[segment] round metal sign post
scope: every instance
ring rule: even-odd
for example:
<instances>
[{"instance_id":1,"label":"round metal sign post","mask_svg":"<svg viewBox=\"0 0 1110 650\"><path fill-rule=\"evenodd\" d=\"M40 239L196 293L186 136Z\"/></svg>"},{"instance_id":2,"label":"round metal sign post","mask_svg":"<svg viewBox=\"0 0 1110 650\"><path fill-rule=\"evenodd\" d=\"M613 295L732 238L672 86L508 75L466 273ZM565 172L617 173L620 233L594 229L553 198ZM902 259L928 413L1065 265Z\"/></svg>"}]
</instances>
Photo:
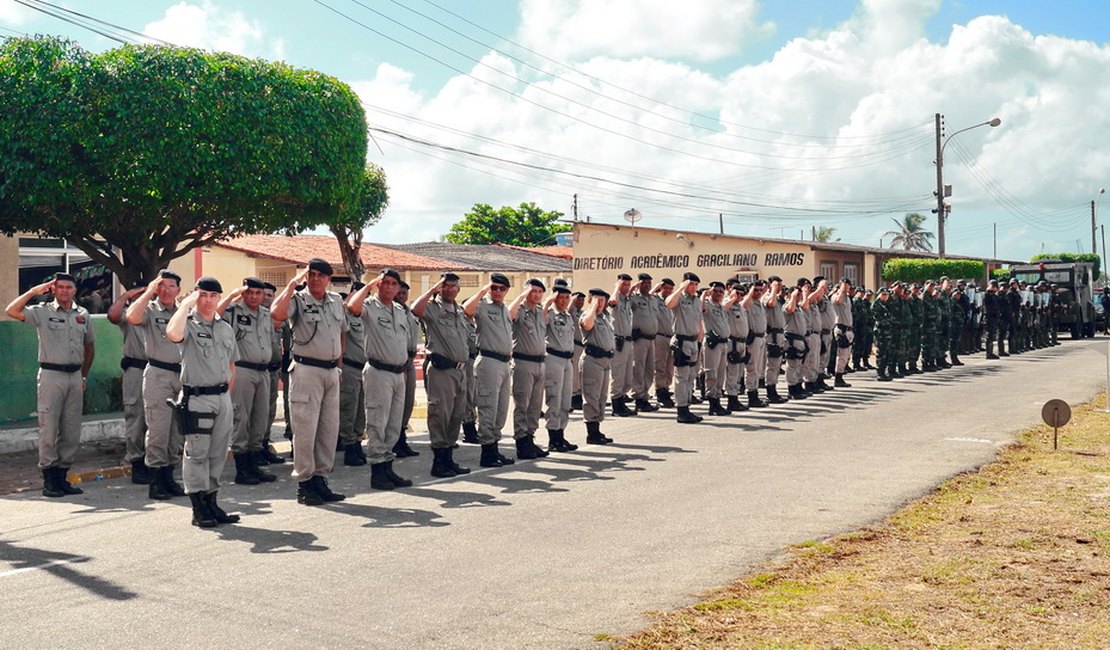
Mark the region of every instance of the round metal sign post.
<instances>
[{"instance_id":1,"label":"round metal sign post","mask_svg":"<svg viewBox=\"0 0 1110 650\"><path fill-rule=\"evenodd\" d=\"M1054 428L1054 432L1053 447L1055 451L1058 447L1058 428L1068 423L1071 417L1071 410L1069 405L1065 401L1058 399L1051 399L1042 408L1042 418L1045 423Z\"/></svg>"}]
</instances>

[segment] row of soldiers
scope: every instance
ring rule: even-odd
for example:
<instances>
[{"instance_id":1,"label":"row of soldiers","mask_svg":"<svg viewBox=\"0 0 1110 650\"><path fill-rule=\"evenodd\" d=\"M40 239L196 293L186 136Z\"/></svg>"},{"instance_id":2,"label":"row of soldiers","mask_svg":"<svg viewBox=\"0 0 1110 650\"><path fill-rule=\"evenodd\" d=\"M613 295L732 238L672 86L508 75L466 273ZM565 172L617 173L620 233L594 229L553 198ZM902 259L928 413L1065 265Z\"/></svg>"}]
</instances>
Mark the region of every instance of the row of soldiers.
<instances>
[{"instance_id":1,"label":"row of soldiers","mask_svg":"<svg viewBox=\"0 0 1110 650\"><path fill-rule=\"evenodd\" d=\"M508 278L500 274L460 304L458 275L447 273L408 307L407 285L388 268L365 285L356 282L349 296L328 291L333 269L325 260L315 259L282 290L252 277L226 296L215 278L202 278L187 299L179 300L180 278L166 270L147 285L126 292L107 313L124 331L123 396L132 481L149 485L149 497L163 500L187 493L194 502L194 524L208 526L236 519L220 510L215 498L228 446L235 457L237 483L254 484L276 480L263 466L286 462L269 448L280 376L284 383L298 501L309 506L344 499L326 483L339 449L346 465L371 465L370 487L385 490L412 485L393 470L393 459L416 454L403 438L414 401L416 348L422 332L428 350L424 372L434 477L468 474L452 457L459 439L481 445L480 465L495 468L515 462L499 448L511 397L516 457L535 458L578 448L565 437L571 411L581 407L589 445L613 442L599 430L607 412L620 418L672 407L683 425L703 420L691 411L698 383L710 415L722 416L848 385L843 374L868 368L874 341L880 381L915 371L918 357L925 371L957 364L971 310L961 285L942 280L918 287L896 283L873 294L845 279L834 285L820 277L786 286L778 276L752 282L711 282L703 289L696 274L684 273L681 283L620 274L611 292L598 288L576 293L558 279L549 294L541 280L529 280L512 301ZM71 279L59 276L14 300L7 313L40 328L40 463L47 497L80 492L64 479L79 437L80 395L71 384L76 372L86 377L94 343L87 312L72 302ZM1012 292L1002 296L994 282L984 303L988 351L1000 332L1010 332L1011 348L1043 343L1051 319L1032 318L1036 339L1001 323ZM54 302L26 307L34 296L54 292ZM534 441L542 417L545 421L547 450ZM776 390L785 365L787 396ZM184 487L174 479L174 467L181 463Z\"/></svg>"}]
</instances>

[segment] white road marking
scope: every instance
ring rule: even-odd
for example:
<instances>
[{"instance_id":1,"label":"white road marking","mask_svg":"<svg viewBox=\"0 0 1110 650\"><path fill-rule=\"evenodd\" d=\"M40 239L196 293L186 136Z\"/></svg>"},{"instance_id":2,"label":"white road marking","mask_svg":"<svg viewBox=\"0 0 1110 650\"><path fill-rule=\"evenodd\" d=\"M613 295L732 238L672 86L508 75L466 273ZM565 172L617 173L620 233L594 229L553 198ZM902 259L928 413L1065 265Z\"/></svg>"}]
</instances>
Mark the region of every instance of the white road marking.
<instances>
[{"instance_id":1,"label":"white road marking","mask_svg":"<svg viewBox=\"0 0 1110 650\"><path fill-rule=\"evenodd\" d=\"M944 438L943 441L966 442L984 444L994 444L994 441L986 439L977 438L961 437L953 437L949 438Z\"/></svg>"},{"instance_id":2,"label":"white road marking","mask_svg":"<svg viewBox=\"0 0 1110 650\"><path fill-rule=\"evenodd\" d=\"M76 558L55 560L36 566L14 569L0 573L0 578L9 577L21 573L31 571L47 569L53 566L74 563L78 563L87 561L92 558L84 557L78 557Z\"/></svg>"}]
</instances>

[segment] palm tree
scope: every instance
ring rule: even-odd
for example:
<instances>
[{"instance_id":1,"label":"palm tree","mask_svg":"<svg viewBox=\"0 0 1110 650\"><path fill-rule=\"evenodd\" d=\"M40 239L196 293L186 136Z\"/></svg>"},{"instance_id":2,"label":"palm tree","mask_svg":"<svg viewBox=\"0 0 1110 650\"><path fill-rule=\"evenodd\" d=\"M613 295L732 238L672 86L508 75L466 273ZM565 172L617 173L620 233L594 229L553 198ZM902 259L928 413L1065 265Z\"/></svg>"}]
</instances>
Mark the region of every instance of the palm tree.
<instances>
[{"instance_id":1,"label":"palm tree","mask_svg":"<svg viewBox=\"0 0 1110 650\"><path fill-rule=\"evenodd\" d=\"M891 218L899 229L886 232L883 237L892 237L890 248L900 247L905 250L910 251L932 252L932 242L934 234L923 229L923 223L927 220L925 216L919 213L908 213L901 221Z\"/></svg>"},{"instance_id":2,"label":"palm tree","mask_svg":"<svg viewBox=\"0 0 1110 650\"><path fill-rule=\"evenodd\" d=\"M829 242L833 241L833 234L837 231L835 227L814 226L812 230L812 235L813 241L820 242ZM834 241L839 241L839 237L838 239Z\"/></svg>"}]
</instances>

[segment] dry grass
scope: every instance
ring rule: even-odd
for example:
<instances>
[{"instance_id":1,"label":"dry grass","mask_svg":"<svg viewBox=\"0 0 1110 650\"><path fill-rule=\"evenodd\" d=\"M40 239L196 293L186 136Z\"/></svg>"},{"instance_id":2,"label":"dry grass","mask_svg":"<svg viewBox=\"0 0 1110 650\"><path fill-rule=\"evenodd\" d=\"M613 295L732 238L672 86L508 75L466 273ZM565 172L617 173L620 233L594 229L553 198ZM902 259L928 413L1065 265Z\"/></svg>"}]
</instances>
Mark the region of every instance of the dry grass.
<instances>
[{"instance_id":1,"label":"dry grass","mask_svg":"<svg viewBox=\"0 0 1110 650\"><path fill-rule=\"evenodd\" d=\"M661 615L653 626L623 639L599 638L621 648L1110 648L1110 414L1105 413L1106 395L1074 411L1072 422L1060 432L1060 452L1052 451L1052 429L1042 426L1025 432L990 465L946 482L928 496L905 507L876 528L794 547L786 561L741 579L686 609Z\"/></svg>"}]
</instances>

